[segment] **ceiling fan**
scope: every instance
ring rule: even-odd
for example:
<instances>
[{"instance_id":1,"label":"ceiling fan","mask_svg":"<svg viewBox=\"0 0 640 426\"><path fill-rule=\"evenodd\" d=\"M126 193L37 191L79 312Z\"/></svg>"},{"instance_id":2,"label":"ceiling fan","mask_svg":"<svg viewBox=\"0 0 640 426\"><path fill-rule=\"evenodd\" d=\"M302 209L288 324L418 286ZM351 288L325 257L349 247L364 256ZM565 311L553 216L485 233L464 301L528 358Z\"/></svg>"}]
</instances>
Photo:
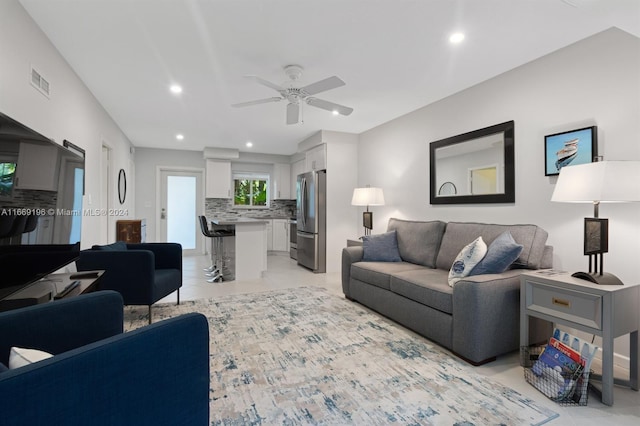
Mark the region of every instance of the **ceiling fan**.
<instances>
[{"instance_id":1,"label":"ceiling fan","mask_svg":"<svg viewBox=\"0 0 640 426\"><path fill-rule=\"evenodd\" d=\"M277 91L280 96L239 103L230 105L234 107L242 107L285 100L288 101L286 115L286 124L297 124L300 120L302 103L333 112L334 114L349 115L353 112L353 108L348 107L324 100L313 97L313 95L345 85L345 82L336 76L329 77L311 84L301 87L296 83L302 75L303 69L300 65L288 65L283 68L290 80L281 86L256 76L246 76L253 79L258 83L273 89Z\"/></svg>"}]
</instances>

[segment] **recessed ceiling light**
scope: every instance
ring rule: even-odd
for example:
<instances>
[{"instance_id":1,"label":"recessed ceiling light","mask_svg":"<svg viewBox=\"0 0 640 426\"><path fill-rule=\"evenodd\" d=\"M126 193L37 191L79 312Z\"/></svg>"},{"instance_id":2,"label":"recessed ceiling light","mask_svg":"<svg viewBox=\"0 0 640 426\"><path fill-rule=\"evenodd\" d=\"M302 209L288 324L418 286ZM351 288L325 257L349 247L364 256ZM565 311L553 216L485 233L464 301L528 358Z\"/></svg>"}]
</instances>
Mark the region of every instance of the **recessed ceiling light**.
<instances>
[{"instance_id":1,"label":"recessed ceiling light","mask_svg":"<svg viewBox=\"0 0 640 426\"><path fill-rule=\"evenodd\" d=\"M170 91L175 94L179 94L182 93L183 90L181 86L176 84L170 86Z\"/></svg>"},{"instance_id":2,"label":"recessed ceiling light","mask_svg":"<svg viewBox=\"0 0 640 426\"><path fill-rule=\"evenodd\" d=\"M180 134L177 134L176 137L177 140L182 140L184 139L184 135Z\"/></svg>"},{"instance_id":3,"label":"recessed ceiling light","mask_svg":"<svg viewBox=\"0 0 640 426\"><path fill-rule=\"evenodd\" d=\"M337 110L333 110L332 113L335 117L336 116L340 114L339 113Z\"/></svg>"},{"instance_id":4,"label":"recessed ceiling light","mask_svg":"<svg viewBox=\"0 0 640 426\"><path fill-rule=\"evenodd\" d=\"M251 148L253 145L253 143L249 141L250 142L246 142L246 147Z\"/></svg>"},{"instance_id":5,"label":"recessed ceiling light","mask_svg":"<svg viewBox=\"0 0 640 426\"><path fill-rule=\"evenodd\" d=\"M459 32L452 34L449 39L450 42L456 44L460 43L465 39L465 35L463 33Z\"/></svg>"}]
</instances>

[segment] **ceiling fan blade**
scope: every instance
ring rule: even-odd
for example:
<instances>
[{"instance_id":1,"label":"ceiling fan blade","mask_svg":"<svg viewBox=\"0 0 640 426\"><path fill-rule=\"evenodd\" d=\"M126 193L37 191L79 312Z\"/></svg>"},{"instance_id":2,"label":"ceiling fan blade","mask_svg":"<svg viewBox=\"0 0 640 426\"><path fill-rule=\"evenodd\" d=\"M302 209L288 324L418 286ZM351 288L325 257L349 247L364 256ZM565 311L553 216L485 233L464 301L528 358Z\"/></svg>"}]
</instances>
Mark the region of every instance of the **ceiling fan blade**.
<instances>
[{"instance_id":1,"label":"ceiling fan blade","mask_svg":"<svg viewBox=\"0 0 640 426\"><path fill-rule=\"evenodd\" d=\"M307 95L313 95L325 91L346 85L344 84L346 83L336 76L334 76L324 79L301 88Z\"/></svg>"},{"instance_id":2,"label":"ceiling fan blade","mask_svg":"<svg viewBox=\"0 0 640 426\"><path fill-rule=\"evenodd\" d=\"M348 107L324 100L315 98L307 98L306 101L309 105L319 108L327 110L332 112L335 111L342 115L348 116L353 112L353 108Z\"/></svg>"},{"instance_id":3,"label":"ceiling fan blade","mask_svg":"<svg viewBox=\"0 0 640 426\"><path fill-rule=\"evenodd\" d=\"M286 90L286 89L276 84L261 78L257 76L251 75L245 77L250 78L256 81L256 82L265 86L273 89L279 92Z\"/></svg>"},{"instance_id":4,"label":"ceiling fan blade","mask_svg":"<svg viewBox=\"0 0 640 426\"><path fill-rule=\"evenodd\" d=\"M299 119L300 108L299 104L295 103L290 103L287 105L286 118L286 124L291 125L289 124L294 124L298 123Z\"/></svg>"},{"instance_id":5,"label":"ceiling fan blade","mask_svg":"<svg viewBox=\"0 0 640 426\"><path fill-rule=\"evenodd\" d=\"M270 97L272 98L267 98L258 100L250 101L234 104L230 105L233 107L243 107L260 104L280 101L284 98L280 97Z\"/></svg>"}]
</instances>

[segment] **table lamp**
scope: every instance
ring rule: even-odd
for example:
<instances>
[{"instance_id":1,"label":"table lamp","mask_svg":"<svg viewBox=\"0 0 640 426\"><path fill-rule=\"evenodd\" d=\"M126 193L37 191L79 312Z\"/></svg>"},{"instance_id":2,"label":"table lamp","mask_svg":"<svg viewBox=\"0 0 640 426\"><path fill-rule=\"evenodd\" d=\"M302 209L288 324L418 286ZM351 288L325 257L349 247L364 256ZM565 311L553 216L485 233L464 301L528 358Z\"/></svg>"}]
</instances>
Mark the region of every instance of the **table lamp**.
<instances>
[{"instance_id":1,"label":"table lamp","mask_svg":"<svg viewBox=\"0 0 640 426\"><path fill-rule=\"evenodd\" d=\"M584 218L584 254L589 257L589 272L577 272L572 275L598 284L609 285L622 285L621 281L613 274L603 272L603 254L608 252L608 219L599 218L599 203L616 202L629 202L640 201L640 161L602 161L591 163L562 167L551 201L559 202L594 203L594 218Z\"/></svg>"},{"instance_id":2,"label":"table lamp","mask_svg":"<svg viewBox=\"0 0 640 426\"><path fill-rule=\"evenodd\" d=\"M362 188L355 188L354 190L351 204L355 206L366 206L366 210L363 214L363 225L365 229L365 235L370 235L373 223L372 214L369 210L369 206L380 206L385 204L383 192L382 188L368 187L370 186Z\"/></svg>"}]
</instances>

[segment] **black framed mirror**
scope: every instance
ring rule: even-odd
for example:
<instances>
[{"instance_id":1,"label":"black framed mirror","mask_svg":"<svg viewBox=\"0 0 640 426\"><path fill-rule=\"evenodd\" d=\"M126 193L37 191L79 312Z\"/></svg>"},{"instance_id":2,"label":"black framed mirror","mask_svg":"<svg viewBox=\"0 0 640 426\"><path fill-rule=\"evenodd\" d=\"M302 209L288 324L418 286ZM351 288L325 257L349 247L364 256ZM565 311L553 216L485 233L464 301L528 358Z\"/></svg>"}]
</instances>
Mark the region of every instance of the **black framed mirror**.
<instances>
[{"instance_id":1,"label":"black framed mirror","mask_svg":"<svg viewBox=\"0 0 640 426\"><path fill-rule=\"evenodd\" d=\"M515 199L514 120L429 143L430 161L430 204L513 203ZM456 191L439 191L445 183L456 188Z\"/></svg>"},{"instance_id":2,"label":"black framed mirror","mask_svg":"<svg viewBox=\"0 0 640 426\"><path fill-rule=\"evenodd\" d=\"M125 169L120 169L118 176L118 196L119 202L120 204L124 204L126 197L127 186L126 179L126 174L124 170Z\"/></svg>"}]
</instances>

